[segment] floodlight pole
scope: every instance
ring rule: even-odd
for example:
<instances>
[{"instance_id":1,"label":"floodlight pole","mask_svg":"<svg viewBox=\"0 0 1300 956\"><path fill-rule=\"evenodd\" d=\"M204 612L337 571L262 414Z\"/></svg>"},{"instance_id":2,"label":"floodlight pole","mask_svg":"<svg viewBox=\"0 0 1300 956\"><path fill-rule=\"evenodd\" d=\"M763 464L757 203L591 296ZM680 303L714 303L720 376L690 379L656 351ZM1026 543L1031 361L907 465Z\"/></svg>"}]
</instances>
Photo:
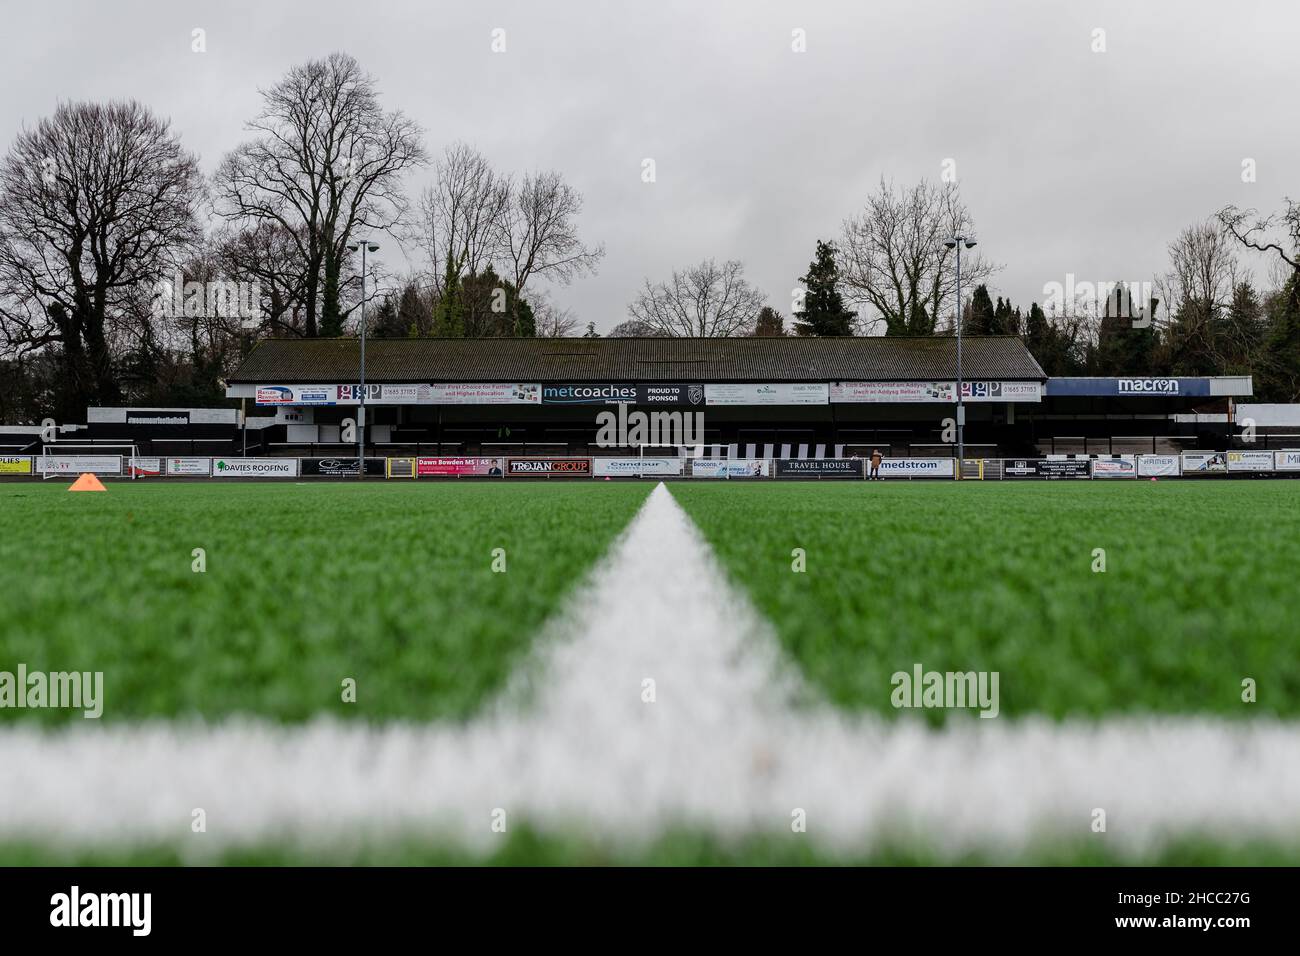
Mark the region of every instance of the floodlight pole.
<instances>
[{"instance_id":1,"label":"floodlight pole","mask_svg":"<svg viewBox=\"0 0 1300 956\"><path fill-rule=\"evenodd\" d=\"M354 252L359 249L362 255L360 337L360 360L359 401L357 421L358 445L358 479L363 481L365 476L364 455L365 421L365 398L366 394L365 381L366 311L366 261L367 251L374 252L379 250L379 245L368 240L350 243L347 247Z\"/></svg>"},{"instance_id":2,"label":"floodlight pole","mask_svg":"<svg viewBox=\"0 0 1300 956\"><path fill-rule=\"evenodd\" d=\"M978 243L972 238L959 234L944 242L945 246L956 250L956 304L954 321L956 330L957 356L956 372L957 376L956 390L957 418L957 438L958 452L956 468L956 476L959 480L962 475L962 466L964 459L964 433L965 411L963 399L962 348L962 308L961 285L961 254L963 246L968 250Z\"/></svg>"}]
</instances>

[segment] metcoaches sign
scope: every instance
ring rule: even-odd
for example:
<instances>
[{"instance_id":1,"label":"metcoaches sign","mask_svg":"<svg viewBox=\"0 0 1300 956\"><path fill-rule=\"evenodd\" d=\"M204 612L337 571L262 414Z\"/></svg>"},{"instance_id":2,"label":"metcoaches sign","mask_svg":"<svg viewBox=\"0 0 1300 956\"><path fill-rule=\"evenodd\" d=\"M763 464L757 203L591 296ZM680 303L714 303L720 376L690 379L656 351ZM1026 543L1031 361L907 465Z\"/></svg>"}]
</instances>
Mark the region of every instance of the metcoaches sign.
<instances>
[{"instance_id":1,"label":"metcoaches sign","mask_svg":"<svg viewBox=\"0 0 1300 956\"><path fill-rule=\"evenodd\" d=\"M862 459L775 459L775 473L777 477L830 478L852 478L861 479L864 475Z\"/></svg>"},{"instance_id":2,"label":"metcoaches sign","mask_svg":"<svg viewBox=\"0 0 1300 956\"><path fill-rule=\"evenodd\" d=\"M510 458L507 462L507 475L520 477L561 475L570 476L590 476L592 472L592 460L588 458Z\"/></svg>"}]
</instances>

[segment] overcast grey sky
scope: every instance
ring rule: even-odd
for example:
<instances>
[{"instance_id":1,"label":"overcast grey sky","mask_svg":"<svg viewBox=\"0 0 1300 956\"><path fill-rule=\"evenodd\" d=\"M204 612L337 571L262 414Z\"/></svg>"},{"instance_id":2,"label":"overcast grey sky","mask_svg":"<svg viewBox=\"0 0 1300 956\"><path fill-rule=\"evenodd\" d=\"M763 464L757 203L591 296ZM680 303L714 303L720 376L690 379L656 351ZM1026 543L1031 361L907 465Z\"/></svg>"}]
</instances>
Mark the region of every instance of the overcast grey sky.
<instances>
[{"instance_id":1,"label":"overcast grey sky","mask_svg":"<svg viewBox=\"0 0 1300 956\"><path fill-rule=\"evenodd\" d=\"M582 234L607 246L598 275L555 290L554 299L604 332L622 320L638 285L706 257L741 259L751 280L783 314L819 238L833 238L883 175L902 183L940 176L943 160L952 158L985 255L1004 264L996 289L1026 307L1051 280L1148 280L1166 265L1166 244L1179 230L1229 202L1273 210L1300 191L1300 124L1295 111L1300 4L1290 0L907 2L900 0L809 0L802 2L450 2L423 0L211 2L54 0L6 7L1 44L0 137L6 149L17 131L68 99L137 98L169 118L209 174L261 105L256 89L272 84L293 64L342 48L376 76L387 108L401 108L424 126L431 153L460 138L476 146L502 169L557 168L586 196ZM206 30L206 53L190 52L194 28ZM1242 183L1242 160L1257 163L1257 182ZM505 29L506 53L490 50L494 28ZM645 157L656 162L657 182L640 180ZM791 50L794 29L806 30L806 53ZM1092 52L1097 28L1105 29L1105 53ZM409 182L413 196L429 177L421 173Z\"/></svg>"}]
</instances>

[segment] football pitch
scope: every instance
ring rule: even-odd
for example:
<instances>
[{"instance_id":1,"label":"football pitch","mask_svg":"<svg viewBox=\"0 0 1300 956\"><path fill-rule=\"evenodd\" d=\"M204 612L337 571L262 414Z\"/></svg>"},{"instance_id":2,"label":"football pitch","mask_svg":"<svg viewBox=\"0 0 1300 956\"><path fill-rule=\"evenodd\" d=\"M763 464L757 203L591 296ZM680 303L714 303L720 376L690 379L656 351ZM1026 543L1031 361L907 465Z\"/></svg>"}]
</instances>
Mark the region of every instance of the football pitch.
<instances>
[{"instance_id":1,"label":"football pitch","mask_svg":"<svg viewBox=\"0 0 1300 956\"><path fill-rule=\"evenodd\" d=\"M140 481L76 496L49 482L0 485L0 766L0 862L793 863L1083 862L1293 863L1300 858L1300 656L1296 655L1295 568L1300 565L1300 483L1283 481L1012 483L723 482L190 484ZM16 680L24 674L81 673L100 715Z\"/></svg>"}]
</instances>

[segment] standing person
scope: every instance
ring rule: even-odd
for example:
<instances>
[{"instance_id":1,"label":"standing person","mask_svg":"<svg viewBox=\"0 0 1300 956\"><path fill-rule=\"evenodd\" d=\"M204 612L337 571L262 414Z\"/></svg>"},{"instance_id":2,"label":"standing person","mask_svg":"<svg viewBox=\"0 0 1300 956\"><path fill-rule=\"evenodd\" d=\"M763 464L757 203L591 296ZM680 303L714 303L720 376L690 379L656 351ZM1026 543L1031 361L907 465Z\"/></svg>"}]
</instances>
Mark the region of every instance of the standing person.
<instances>
[{"instance_id":1,"label":"standing person","mask_svg":"<svg viewBox=\"0 0 1300 956\"><path fill-rule=\"evenodd\" d=\"M872 450L870 458L870 468L869 479L880 480L879 470L882 459L882 455L878 448Z\"/></svg>"}]
</instances>

